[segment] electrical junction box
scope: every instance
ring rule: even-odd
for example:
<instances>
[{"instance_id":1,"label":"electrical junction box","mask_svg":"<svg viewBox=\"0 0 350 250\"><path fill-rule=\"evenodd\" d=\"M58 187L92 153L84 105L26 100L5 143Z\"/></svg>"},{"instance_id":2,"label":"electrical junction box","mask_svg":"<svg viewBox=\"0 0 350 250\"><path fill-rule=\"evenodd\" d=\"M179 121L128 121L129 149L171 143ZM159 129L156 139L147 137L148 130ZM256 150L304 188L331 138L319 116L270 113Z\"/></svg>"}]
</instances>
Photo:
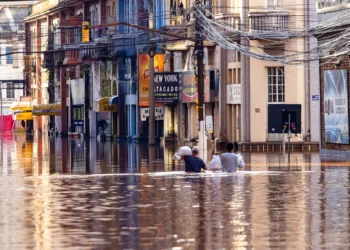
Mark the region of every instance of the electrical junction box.
<instances>
[{"instance_id":1,"label":"electrical junction box","mask_svg":"<svg viewBox=\"0 0 350 250\"><path fill-rule=\"evenodd\" d=\"M284 133L288 133L288 119L290 114L290 125L291 133L296 134L301 133L301 104L268 104L268 133L283 133L284 128Z\"/></svg>"}]
</instances>

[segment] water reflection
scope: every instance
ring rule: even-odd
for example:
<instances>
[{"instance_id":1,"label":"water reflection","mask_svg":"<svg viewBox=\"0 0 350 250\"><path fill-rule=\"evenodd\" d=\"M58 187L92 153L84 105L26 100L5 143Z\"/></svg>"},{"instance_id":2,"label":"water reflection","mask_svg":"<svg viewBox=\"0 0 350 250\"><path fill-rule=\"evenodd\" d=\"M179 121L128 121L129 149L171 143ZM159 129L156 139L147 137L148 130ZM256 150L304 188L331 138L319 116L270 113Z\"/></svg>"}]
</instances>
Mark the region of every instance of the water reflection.
<instances>
[{"instance_id":1,"label":"water reflection","mask_svg":"<svg viewBox=\"0 0 350 250\"><path fill-rule=\"evenodd\" d=\"M177 171L185 169L183 161L173 161L173 155L177 150L177 146L172 144L165 146L162 144L155 147L150 147L146 144L132 143L119 143L111 141L98 142L94 139L87 141L80 139L66 139L43 136L8 135L3 139L2 162L3 164L2 173L11 175L13 171L23 173L26 175L59 174L73 174L131 173L141 172L142 173L162 171ZM292 154L290 166L287 164L286 157L278 153L242 153L246 164L244 170L253 170L258 171L262 170L279 171L285 170L289 171L304 170L311 170L313 165L318 166L320 162L318 154L312 153L296 153ZM209 150L207 164L212 159Z\"/></svg>"},{"instance_id":2,"label":"water reflection","mask_svg":"<svg viewBox=\"0 0 350 250\"><path fill-rule=\"evenodd\" d=\"M92 140L88 143L78 139L66 140L41 137L27 138L21 135L3 137L1 173L0 178L0 242L3 249L210 249L348 249L350 233L350 169L335 161L320 162L318 154L296 153L292 155L292 165L286 166L284 158L277 154L243 154L247 165L244 171L232 174L185 175L176 171L183 170L184 166L171 160L176 146L165 147L161 145L156 147L140 144L107 142L99 144Z\"/></svg>"}]
</instances>

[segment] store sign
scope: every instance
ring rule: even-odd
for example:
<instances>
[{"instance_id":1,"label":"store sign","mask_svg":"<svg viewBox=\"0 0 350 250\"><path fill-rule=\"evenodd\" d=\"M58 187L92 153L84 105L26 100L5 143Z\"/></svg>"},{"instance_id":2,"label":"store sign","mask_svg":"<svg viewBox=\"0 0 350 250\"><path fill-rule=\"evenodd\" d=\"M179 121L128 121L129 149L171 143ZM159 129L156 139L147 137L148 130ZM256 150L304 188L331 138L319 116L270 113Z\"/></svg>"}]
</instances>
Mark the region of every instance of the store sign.
<instances>
[{"instance_id":1,"label":"store sign","mask_svg":"<svg viewBox=\"0 0 350 250\"><path fill-rule=\"evenodd\" d=\"M349 119L348 104L349 106L348 97L348 74L347 70L325 70L324 73L324 114L325 136L325 143L342 144L349 144Z\"/></svg>"},{"instance_id":2,"label":"store sign","mask_svg":"<svg viewBox=\"0 0 350 250\"><path fill-rule=\"evenodd\" d=\"M84 126L84 120L74 120L74 122L73 122L75 126Z\"/></svg>"},{"instance_id":3,"label":"store sign","mask_svg":"<svg viewBox=\"0 0 350 250\"><path fill-rule=\"evenodd\" d=\"M139 54L138 57L138 76L139 86L138 90L139 94L139 106L149 106L149 73L150 75L149 68L149 59L150 59L148 54ZM156 54L154 57L154 72L163 72L164 70L164 54Z\"/></svg>"},{"instance_id":4,"label":"store sign","mask_svg":"<svg viewBox=\"0 0 350 250\"><path fill-rule=\"evenodd\" d=\"M206 131L209 133L213 133L213 128L214 130L213 125L213 116L206 116L205 122L207 123L205 123L206 127Z\"/></svg>"},{"instance_id":5,"label":"store sign","mask_svg":"<svg viewBox=\"0 0 350 250\"><path fill-rule=\"evenodd\" d=\"M156 107L155 110L155 119L158 120L164 120L164 107ZM142 108L140 109L141 117L141 121L146 121L149 116L149 108Z\"/></svg>"},{"instance_id":6,"label":"store sign","mask_svg":"<svg viewBox=\"0 0 350 250\"><path fill-rule=\"evenodd\" d=\"M227 85L227 104L241 104L241 85L239 84L231 84Z\"/></svg>"},{"instance_id":7,"label":"store sign","mask_svg":"<svg viewBox=\"0 0 350 250\"><path fill-rule=\"evenodd\" d=\"M95 101L94 111L97 112L118 112L118 105L116 104L110 104L108 103L109 99L109 97L102 97L104 98L100 98Z\"/></svg>"},{"instance_id":8,"label":"store sign","mask_svg":"<svg viewBox=\"0 0 350 250\"><path fill-rule=\"evenodd\" d=\"M85 102L84 97L85 99L85 92L84 94L85 89L84 84L84 79L82 78L78 78L80 79L74 79L70 80L71 92L72 97L72 101L73 105L83 105Z\"/></svg>"},{"instance_id":9,"label":"store sign","mask_svg":"<svg viewBox=\"0 0 350 250\"><path fill-rule=\"evenodd\" d=\"M182 93L182 82L183 80L182 73L172 73L166 72L168 73L155 73L154 78L154 83L155 87L154 90L155 98L155 102L168 103L177 103Z\"/></svg>"}]
</instances>

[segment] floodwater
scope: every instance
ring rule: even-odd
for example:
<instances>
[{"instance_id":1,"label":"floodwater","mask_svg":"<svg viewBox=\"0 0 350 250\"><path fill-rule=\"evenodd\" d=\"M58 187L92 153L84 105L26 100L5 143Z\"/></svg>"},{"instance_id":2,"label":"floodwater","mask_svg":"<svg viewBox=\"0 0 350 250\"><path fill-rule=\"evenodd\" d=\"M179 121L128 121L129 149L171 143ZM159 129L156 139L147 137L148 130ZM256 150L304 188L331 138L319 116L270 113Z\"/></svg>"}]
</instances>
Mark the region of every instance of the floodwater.
<instances>
[{"instance_id":1,"label":"floodwater","mask_svg":"<svg viewBox=\"0 0 350 250\"><path fill-rule=\"evenodd\" d=\"M348 249L350 244L350 173L347 162L321 162L317 153L292 153L291 164L287 166L282 155L263 153L243 154L246 162L245 169L234 174L212 173L184 175L182 164L171 159L176 148L159 146L151 150L147 145L91 141L88 145L78 139L70 140L50 139L46 136L32 138L8 135L2 137L0 188L0 249L190 249Z\"/></svg>"}]
</instances>

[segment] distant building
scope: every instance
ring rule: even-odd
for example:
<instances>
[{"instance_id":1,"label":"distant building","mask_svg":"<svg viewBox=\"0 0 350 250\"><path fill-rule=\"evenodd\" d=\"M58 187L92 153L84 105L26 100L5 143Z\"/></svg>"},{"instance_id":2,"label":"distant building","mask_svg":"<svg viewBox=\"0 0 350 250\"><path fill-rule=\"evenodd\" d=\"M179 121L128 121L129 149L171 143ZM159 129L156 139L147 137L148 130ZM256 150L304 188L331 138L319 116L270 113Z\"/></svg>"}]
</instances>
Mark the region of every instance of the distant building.
<instances>
[{"instance_id":1,"label":"distant building","mask_svg":"<svg viewBox=\"0 0 350 250\"><path fill-rule=\"evenodd\" d=\"M0 58L0 77L2 98L3 112L5 114L11 112L10 107L12 103L19 100L19 98L25 94L24 84L23 63L23 53L25 45L25 33L24 24L22 20L29 12L29 6L21 6L12 5L8 6L0 6L0 18L1 22L0 31L0 54L2 55Z\"/></svg>"}]
</instances>

